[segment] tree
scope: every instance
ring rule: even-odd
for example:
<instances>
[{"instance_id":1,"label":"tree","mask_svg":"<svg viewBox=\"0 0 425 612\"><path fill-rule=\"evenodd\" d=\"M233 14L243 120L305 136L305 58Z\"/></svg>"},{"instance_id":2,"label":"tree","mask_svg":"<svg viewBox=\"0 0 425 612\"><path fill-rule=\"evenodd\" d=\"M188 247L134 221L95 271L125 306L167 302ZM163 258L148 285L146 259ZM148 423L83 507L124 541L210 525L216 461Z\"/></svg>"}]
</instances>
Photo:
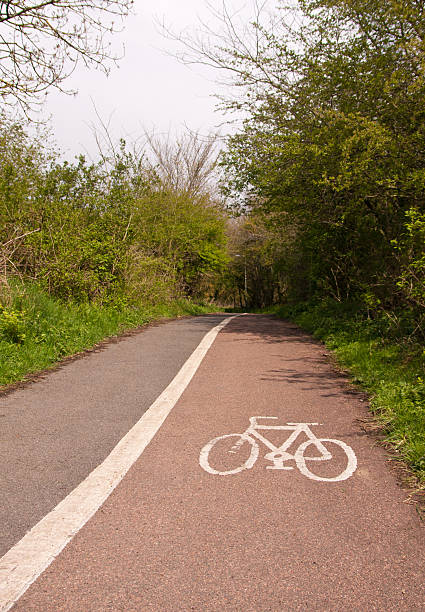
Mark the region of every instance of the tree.
<instances>
[{"instance_id":1,"label":"tree","mask_svg":"<svg viewBox=\"0 0 425 612\"><path fill-rule=\"evenodd\" d=\"M0 5L0 95L4 102L11 104L16 103L27 113L39 99L41 94L52 86L62 90L62 83L72 72L80 61L87 66L93 65L107 71L107 60L116 60L107 39L109 34L115 31L132 7L133 0L1 0Z\"/></svg>"},{"instance_id":2,"label":"tree","mask_svg":"<svg viewBox=\"0 0 425 612\"><path fill-rule=\"evenodd\" d=\"M216 190L217 180L216 170L218 154L218 134L211 134L203 136L198 132L187 131L173 139L170 132L165 137L144 131L147 144L147 157L152 175L156 175L162 186L177 193L185 193L194 197L212 193Z\"/></svg>"},{"instance_id":3,"label":"tree","mask_svg":"<svg viewBox=\"0 0 425 612\"><path fill-rule=\"evenodd\" d=\"M291 256L287 249L288 245L292 248L292 243L284 225L278 215L271 216L252 212L246 216L241 216L229 220L227 232L229 260L228 265L222 276L222 280L220 288L220 298L226 303L238 304L242 308L261 308L282 301L287 289L286 283L287 279L286 268Z\"/></svg>"},{"instance_id":4,"label":"tree","mask_svg":"<svg viewBox=\"0 0 425 612\"><path fill-rule=\"evenodd\" d=\"M425 35L423 3L415 0L309 0L265 2L254 0L255 14L250 24L243 23L229 11L224 1L220 14L221 28L217 35L205 27L197 36L181 35L184 61L208 63L228 75L236 93L223 101L228 109L242 109L247 115L240 132L230 137L223 162L227 171L227 192L240 202L242 193L245 211L260 210L269 215L279 213L293 241L293 250L303 265L292 269L293 279L302 271L303 277L287 285L300 288L294 297L304 299L314 295L328 295L340 300L375 296L375 303L395 308L400 295L399 278L408 263L395 254L393 241L406 232L406 211L413 209L421 216L425 211L425 118L423 107L425 92ZM420 261L420 253L416 252L415 261Z\"/></svg>"}]
</instances>

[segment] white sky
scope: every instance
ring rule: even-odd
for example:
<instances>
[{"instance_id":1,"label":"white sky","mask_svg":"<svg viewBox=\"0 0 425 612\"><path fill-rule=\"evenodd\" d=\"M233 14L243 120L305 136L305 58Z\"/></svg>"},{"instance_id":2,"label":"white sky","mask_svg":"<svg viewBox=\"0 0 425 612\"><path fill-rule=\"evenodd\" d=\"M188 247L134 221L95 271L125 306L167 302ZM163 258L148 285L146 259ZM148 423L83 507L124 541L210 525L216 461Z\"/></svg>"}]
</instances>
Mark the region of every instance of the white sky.
<instances>
[{"instance_id":1,"label":"white sky","mask_svg":"<svg viewBox=\"0 0 425 612\"><path fill-rule=\"evenodd\" d=\"M80 90L76 97L50 91L45 111L51 115L54 137L67 158L71 159L80 152L95 156L96 148L90 125L94 123L98 125L93 103L104 121L110 121L110 128L115 138L122 137L132 140L142 133L143 127L160 132L183 129L183 125L206 134L224 122L223 116L213 111L218 101L211 96L219 90L214 82L215 70L200 66L187 67L163 51L173 49L174 43L165 39L158 33L155 18L163 19L177 31L187 28L196 28L198 15L205 20L210 20L210 14L203 0L135 0L135 14L126 19L124 32L115 35L112 40L114 48L119 52L121 44L125 44L125 57L119 61L119 68L113 68L109 77L100 71L79 66L65 86ZM249 7L250 1L228 0L229 7ZM223 126L220 133L224 133L230 129ZM222 0L216 0L218 9Z\"/></svg>"}]
</instances>

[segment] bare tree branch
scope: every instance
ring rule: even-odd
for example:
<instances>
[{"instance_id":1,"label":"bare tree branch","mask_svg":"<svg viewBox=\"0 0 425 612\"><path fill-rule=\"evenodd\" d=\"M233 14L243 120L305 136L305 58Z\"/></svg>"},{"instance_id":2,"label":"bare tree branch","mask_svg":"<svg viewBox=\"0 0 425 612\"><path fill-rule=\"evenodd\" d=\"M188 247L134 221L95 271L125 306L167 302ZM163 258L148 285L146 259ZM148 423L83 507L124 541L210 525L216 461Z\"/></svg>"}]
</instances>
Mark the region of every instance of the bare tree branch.
<instances>
[{"instance_id":1,"label":"bare tree branch","mask_svg":"<svg viewBox=\"0 0 425 612\"><path fill-rule=\"evenodd\" d=\"M214 175L217 164L219 136L215 134L204 137L198 132L188 131L184 134L173 139L169 132L165 138L145 131L145 135L148 147L147 158L151 166L151 171L156 173L165 188L178 192L185 192L194 195L201 195L214 192Z\"/></svg>"},{"instance_id":2,"label":"bare tree branch","mask_svg":"<svg viewBox=\"0 0 425 612\"><path fill-rule=\"evenodd\" d=\"M115 62L118 58L112 51L108 38L110 34L120 30L124 19L131 10L134 0L50 0L29 2L25 0L0 0L0 97L6 104L18 104L27 114L40 100L40 96L49 88L53 86L63 91L62 83L73 71L78 63L82 61L86 66L93 65L108 72L108 63Z\"/></svg>"}]
</instances>

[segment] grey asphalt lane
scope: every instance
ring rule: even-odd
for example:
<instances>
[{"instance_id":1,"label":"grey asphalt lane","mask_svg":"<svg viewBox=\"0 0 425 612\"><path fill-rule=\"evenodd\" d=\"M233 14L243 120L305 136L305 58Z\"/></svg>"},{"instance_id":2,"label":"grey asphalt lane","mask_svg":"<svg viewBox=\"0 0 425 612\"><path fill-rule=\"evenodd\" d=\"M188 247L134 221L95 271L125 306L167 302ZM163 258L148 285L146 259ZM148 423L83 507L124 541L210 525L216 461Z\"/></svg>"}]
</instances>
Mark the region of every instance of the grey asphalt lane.
<instances>
[{"instance_id":1,"label":"grey asphalt lane","mask_svg":"<svg viewBox=\"0 0 425 612\"><path fill-rule=\"evenodd\" d=\"M0 398L0 556L23 537L25 533L51 510L91 472L109 453L171 381L205 334L228 315L217 314L173 321L154 327L149 327L137 334L108 345L103 349L68 364L27 387Z\"/></svg>"}]
</instances>

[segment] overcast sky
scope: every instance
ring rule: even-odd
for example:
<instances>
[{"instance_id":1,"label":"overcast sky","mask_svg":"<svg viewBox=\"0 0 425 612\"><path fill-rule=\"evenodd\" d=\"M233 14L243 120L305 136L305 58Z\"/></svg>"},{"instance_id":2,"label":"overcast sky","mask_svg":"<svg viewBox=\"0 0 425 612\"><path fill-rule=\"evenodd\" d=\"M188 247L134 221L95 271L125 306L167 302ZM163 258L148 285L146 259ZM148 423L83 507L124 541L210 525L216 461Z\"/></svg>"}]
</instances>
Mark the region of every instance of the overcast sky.
<instances>
[{"instance_id":1,"label":"overcast sky","mask_svg":"<svg viewBox=\"0 0 425 612\"><path fill-rule=\"evenodd\" d=\"M208 21L211 17L203 0L135 0L135 14L126 19L124 31L113 37L114 48L119 52L121 44L125 44L125 56L107 78L101 71L79 67L65 85L79 90L78 95L72 97L53 91L49 93L46 111L51 115L54 137L68 159L79 153L88 152L92 157L96 150L94 140L89 125L97 122L93 103L104 120L110 122L111 129L115 137L123 136L129 139L137 137L144 127L162 132L182 129L184 123L192 129L208 132L214 129L224 121L223 115L214 112L217 101L211 96L218 91L213 81L215 74L212 69L185 66L163 51L173 49L173 42L165 40L159 33L154 18L164 19L178 31L196 26L198 16ZM227 4L234 7L249 6L251 0L228 0ZM217 7L221 6L221 0L217 0ZM221 132L225 132L227 128L222 126Z\"/></svg>"}]
</instances>

